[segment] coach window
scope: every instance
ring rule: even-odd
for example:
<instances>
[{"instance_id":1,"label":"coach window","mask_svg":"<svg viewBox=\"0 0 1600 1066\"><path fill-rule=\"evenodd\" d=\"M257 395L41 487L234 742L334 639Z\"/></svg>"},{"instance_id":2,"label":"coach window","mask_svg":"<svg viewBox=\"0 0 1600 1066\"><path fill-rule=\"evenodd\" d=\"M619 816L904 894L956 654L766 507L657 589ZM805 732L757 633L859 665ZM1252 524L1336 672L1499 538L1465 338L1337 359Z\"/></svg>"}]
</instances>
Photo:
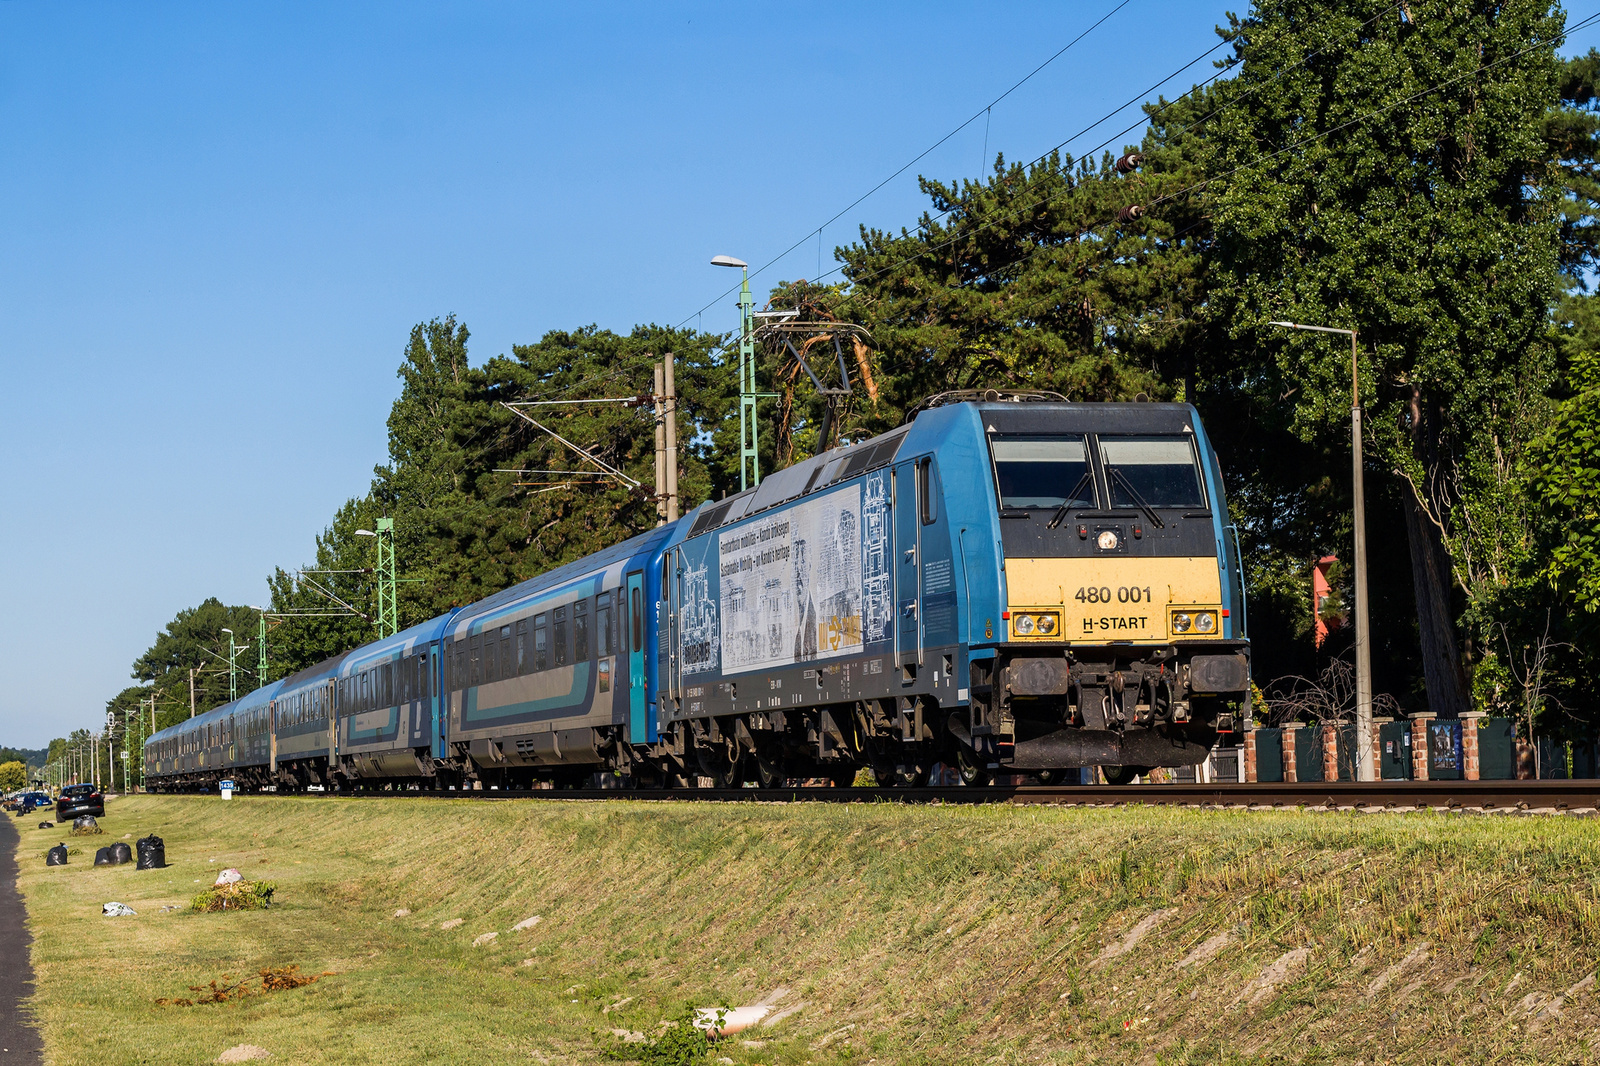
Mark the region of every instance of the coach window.
<instances>
[{"instance_id":1,"label":"coach window","mask_svg":"<svg viewBox=\"0 0 1600 1066\"><path fill-rule=\"evenodd\" d=\"M499 661L497 653L497 642L495 630L487 629L482 636L484 661L482 681L486 684L500 679Z\"/></svg>"},{"instance_id":2,"label":"coach window","mask_svg":"<svg viewBox=\"0 0 1600 1066\"><path fill-rule=\"evenodd\" d=\"M476 686L482 683L482 657L483 653L481 633L470 636L469 641L469 682L471 686Z\"/></svg>"},{"instance_id":3,"label":"coach window","mask_svg":"<svg viewBox=\"0 0 1600 1066\"><path fill-rule=\"evenodd\" d=\"M542 671L548 668L548 637L547 614L541 613L534 617L534 670Z\"/></svg>"},{"instance_id":4,"label":"coach window","mask_svg":"<svg viewBox=\"0 0 1600 1066\"><path fill-rule=\"evenodd\" d=\"M469 672L467 663L468 651L466 643L461 641L455 641L452 645L454 652L454 668L452 674L452 685L454 690L462 690L466 688Z\"/></svg>"},{"instance_id":5,"label":"coach window","mask_svg":"<svg viewBox=\"0 0 1600 1066\"><path fill-rule=\"evenodd\" d=\"M642 591L636 587L632 591L631 608L632 650L643 650L643 620Z\"/></svg>"},{"instance_id":6,"label":"coach window","mask_svg":"<svg viewBox=\"0 0 1600 1066\"><path fill-rule=\"evenodd\" d=\"M552 634L552 646L554 665L563 666L567 664L569 655L567 607L557 607L552 612L553 629Z\"/></svg>"},{"instance_id":7,"label":"coach window","mask_svg":"<svg viewBox=\"0 0 1600 1066\"><path fill-rule=\"evenodd\" d=\"M933 470L931 458L922 458L916 466L918 494L920 498L921 522L925 525L935 523L937 516L937 499L939 491L937 474Z\"/></svg>"},{"instance_id":8,"label":"coach window","mask_svg":"<svg viewBox=\"0 0 1600 1066\"><path fill-rule=\"evenodd\" d=\"M530 662L528 654L527 637L528 627L526 618L518 620L515 624L515 650L516 672L519 677L529 672Z\"/></svg>"},{"instance_id":9,"label":"coach window","mask_svg":"<svg viewBox=\"0 0 1600 1066\"><path fill-rule=\"evenodd\" d=\"M500 627L499 679L504 679L516 676L516 671L512 654L512 630L510 624Z\"/></svg>"},{"instance_id":10,"label":"coach window","mask_svg":"<svg viewBox=\"0 0 1600 1066\"><path fill-rule=\"evenodd\" d=\"M588 600L579 600L573 606L574 662L587 662L590 656L588 621Z\"/></svg>"},{"instance_id":11,"label":"coach window","mask_svg":"<svg viewBox=\"0 0 1600 1066\"><path fill-rule=\"evenodd\" d=\"M597 651L599 657L603 658L613 654L613 640L611 628L612 609L611 604L611 596L609 592L602 592L596 598L595 621Z\"/></svg>"}]
</instances>

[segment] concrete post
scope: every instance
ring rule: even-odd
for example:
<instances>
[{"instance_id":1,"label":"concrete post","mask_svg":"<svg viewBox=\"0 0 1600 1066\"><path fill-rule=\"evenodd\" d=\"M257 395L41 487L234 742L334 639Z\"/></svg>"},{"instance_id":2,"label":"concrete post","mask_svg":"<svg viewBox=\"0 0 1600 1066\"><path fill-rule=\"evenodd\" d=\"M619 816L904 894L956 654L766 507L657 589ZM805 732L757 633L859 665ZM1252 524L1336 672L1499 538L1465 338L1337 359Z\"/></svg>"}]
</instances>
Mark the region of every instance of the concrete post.
<instances>
[{"instance_id":1,"label":"concrete post","mask_svg":"<svg viewBox=\"0 0 1600 1066\"><path fill-rule=\"evenodd\" d=\"M1292 722L1285 724L1281 735L1283 751L1284 781L1287 783L1299 781L1296 750L1296 741L1297 731L1303 727L1300 723Z\"/></svg>"},{"instance_id":2,"label":"concrete post","mask_svg":"<svg viewBox=\"0 0 1600 1066\"><path fill-rule=\"evenodd\" d=\"M1418 712L1411 715L1413 780L1422 781L1429 780L1428 739L1427 733L1428 725L1436 716L1431 712Z\"/></svg>"},{"instance_id":3,"label":"concrete post","mask_svg":"<svg viewBox=\"0 0 1600 1066\"><path fill-rule=\"evenodd\" d=\"M1463 779L1473 781L1480 780L1481 769L1479 741L1479 721L1486 716L1484 712L1473 711L1461 714L1463 766Z\"/></svg>"}]
</instances>

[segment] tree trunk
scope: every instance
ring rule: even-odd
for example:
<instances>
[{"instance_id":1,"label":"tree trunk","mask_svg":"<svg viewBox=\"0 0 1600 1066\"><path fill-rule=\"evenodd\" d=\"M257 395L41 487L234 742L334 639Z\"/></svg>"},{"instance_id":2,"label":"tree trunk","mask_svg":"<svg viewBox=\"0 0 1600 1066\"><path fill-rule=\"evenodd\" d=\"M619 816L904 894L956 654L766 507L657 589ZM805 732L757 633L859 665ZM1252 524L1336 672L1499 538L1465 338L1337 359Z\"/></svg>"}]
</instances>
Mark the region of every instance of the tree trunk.
<instances>
[{"instance_id":1,"label":"tree trunk","mask_svg":"<svg viewBox=\"0 0 1600 1066\"><path fill-rule=\"evenodd\" d=\"M1451 560L1440 533L1417 496L1417 485L1409 486L1404 511L1411 560L1421 656L1429 710L1439 717L1456 717L1470 708L1454 627L1452 604ZM1407 428L1411 436L1414 455L1423 466L1430 483L1437 475L1440 467L1439 430L1442 414L1413 386Z\"/></svg>"}]
</instances>

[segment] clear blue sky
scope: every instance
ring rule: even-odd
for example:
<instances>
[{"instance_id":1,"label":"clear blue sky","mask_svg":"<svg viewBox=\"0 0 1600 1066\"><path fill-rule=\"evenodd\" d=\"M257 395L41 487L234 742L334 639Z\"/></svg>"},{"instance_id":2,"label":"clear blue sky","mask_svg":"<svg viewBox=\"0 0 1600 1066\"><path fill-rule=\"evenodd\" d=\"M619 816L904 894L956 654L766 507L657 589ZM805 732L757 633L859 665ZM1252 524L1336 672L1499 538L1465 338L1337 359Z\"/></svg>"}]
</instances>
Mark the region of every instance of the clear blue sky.
<instances>
[{"instance_id":1,"label":"clear blue sky","mask_svg":"<svg viewBox=\"0 0 1600 1066\"><path fill-rule=\"evenodd\" d=\"M471 328L476 362L556 328L682 322L734 279L706 262L720 252L764 265L1002 92L1119 2L869 4L196 3L0 1L0 427L0 590L0 743L36 747L77 727L100 728L105 701L130 683L128 666L178 610L209 597L260 604L272 566L303 564L337 505L364 490L385 452L385 415L399 388L394 372L411 325L453 312ZM1078 46L822 235L825 253L867 225L910 225L922 208L914 176L973 177L993 154L1037 156L1211 47L1226 4L1133 0ZM758 280L816 276L816 237ZM730 329L735 313L725 300L704 315L704 329ZM1179 90L1213 72L1203 62L1172 84ZM1137 116L1072 145L1087 149Z\"/></svg>"}]
</instances>

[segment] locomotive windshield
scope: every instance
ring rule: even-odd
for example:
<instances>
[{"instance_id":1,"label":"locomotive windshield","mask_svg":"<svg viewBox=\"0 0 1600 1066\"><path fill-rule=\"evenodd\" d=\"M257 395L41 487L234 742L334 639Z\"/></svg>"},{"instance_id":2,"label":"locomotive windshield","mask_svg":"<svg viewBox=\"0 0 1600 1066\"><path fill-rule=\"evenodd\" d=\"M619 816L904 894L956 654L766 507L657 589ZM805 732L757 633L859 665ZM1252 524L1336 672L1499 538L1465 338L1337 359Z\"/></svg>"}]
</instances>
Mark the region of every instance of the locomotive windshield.
<instances>
[{"instance_id":1,"label":"locomotive windshield","mask_svg":"<svg viewBox=\"0 0 1600 1066\"><path fill-rule=\"evenodd\" d=\"M1005 509L1030 509L1072 507L1092 508L1096 506L1095 487L1084 437L996 437L991 443L997 478L1001 507Z\"/></svg>"},{"instance_id":2,"label":"locomotive windshield","mask_svg":"<svg viewBox=\"0 0 1600 1066\"><path fill-rule=\"evenodd\" d=\"M1101 436L1099 445L1113 508L1157 507L1162 508L1201 508L1206 504L1192 442L1187 436Z\"/></svg>"}]
</instances>

